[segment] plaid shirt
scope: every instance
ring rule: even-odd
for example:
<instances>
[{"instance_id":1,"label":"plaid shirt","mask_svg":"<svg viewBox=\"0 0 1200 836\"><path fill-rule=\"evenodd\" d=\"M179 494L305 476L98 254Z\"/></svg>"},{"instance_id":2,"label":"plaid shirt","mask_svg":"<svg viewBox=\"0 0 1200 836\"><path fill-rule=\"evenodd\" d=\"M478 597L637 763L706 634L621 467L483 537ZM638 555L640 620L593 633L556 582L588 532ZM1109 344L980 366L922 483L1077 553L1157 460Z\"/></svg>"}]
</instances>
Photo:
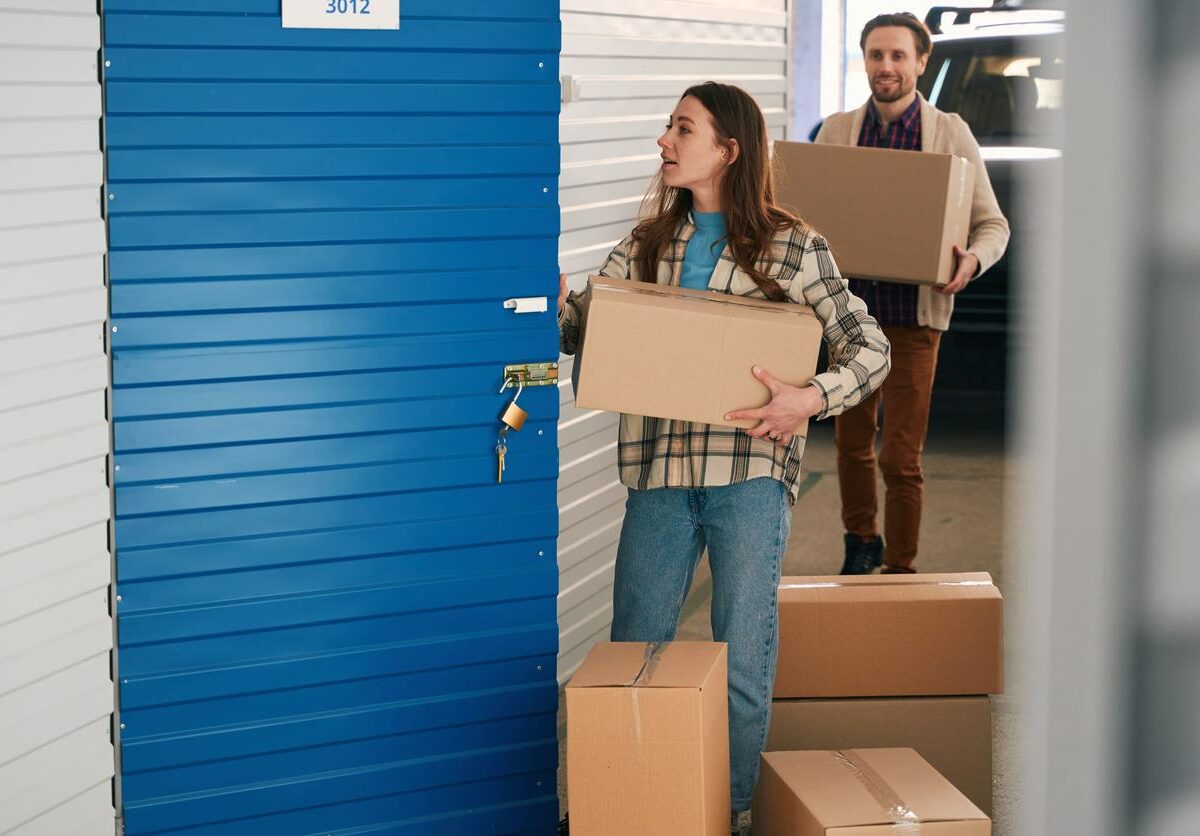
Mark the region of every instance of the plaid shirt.
<instances>
[{"instance_id":1,"label":"plaid shirt","mask_svg":"<svg viewBox=\"0 0 1200 836\"><path fill-rule=\"evenodd\" d=\"M801 226L780 231L760 265L784 289L790 302L811 306L822 324L830 355L830 369L812 380L823 396L824 408L817 418L831 417L855 405L880 386L890 367L888 342L860 299L850 293L837 268L824 239ZM751 436L739 428L622 414L620 424L618 450L620 477L626 487L641 489L664 487L717 487L766 476L784 482L793 503L796 499L805 437L797 434L786 448ZM726 245L710 278L709 290L762 299L767 297L737 264ZM686 247L695 229L690 216L681 226L657 268L656 283L679 287ZM575 354L589 298L587 291L571 293L560 316L560 349L567 354ZM639 267L632 259L632 237L625 238L610 254L599 273L615 279L641 280Z\"/></svg>"},{"instance_id":2,"label":"plaid shirt","mask_svg":"<svg viewBox=\"0 0 1200 836\"><path fill-rule=\"evenodd\" d=\"M882 326L916 326L918 322L917 310L919 289L916 285L851 278L850 291L864 299L870 312ZM891 122L885 131L873 102L869 104L857 142L857 146L902 150L920 151L922 142L920 113L921 99L919 95L899 118Z\"/></svg>"}]
</instances>

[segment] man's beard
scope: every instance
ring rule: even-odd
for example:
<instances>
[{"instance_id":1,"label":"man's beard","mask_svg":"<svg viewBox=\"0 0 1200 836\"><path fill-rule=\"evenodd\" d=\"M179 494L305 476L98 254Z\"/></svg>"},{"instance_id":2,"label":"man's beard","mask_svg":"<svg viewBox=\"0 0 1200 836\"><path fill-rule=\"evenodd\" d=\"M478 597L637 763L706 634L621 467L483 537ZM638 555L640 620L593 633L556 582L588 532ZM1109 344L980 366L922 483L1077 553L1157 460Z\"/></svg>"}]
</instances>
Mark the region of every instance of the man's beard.
<instances>
[{"instance_id":1,"label":"man's beard","mask_svg":"<svg viewBox=\"0 0 1200 836\"><path fill-rule=\"evenodd\" d=\"M873 97L878 101L888 103L900 100L913 91L911 87L906 87L902 79L897 79L892 92L881 92L878 88L876 83L872 83L871 88Z\"/></svg>"}]
</instances>

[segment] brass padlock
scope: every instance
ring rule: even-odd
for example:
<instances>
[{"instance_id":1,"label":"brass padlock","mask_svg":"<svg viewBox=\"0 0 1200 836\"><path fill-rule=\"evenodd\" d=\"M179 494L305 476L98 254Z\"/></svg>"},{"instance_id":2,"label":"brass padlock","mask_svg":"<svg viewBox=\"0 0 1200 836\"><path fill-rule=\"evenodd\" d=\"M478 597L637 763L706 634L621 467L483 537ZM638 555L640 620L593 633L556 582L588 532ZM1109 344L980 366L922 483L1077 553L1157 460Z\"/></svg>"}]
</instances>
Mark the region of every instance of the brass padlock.
<instances>
[{"instance_id":1,"label":"brass padlock","mask_svg":"<svg viewBox=\"0 0 1200 836\"><path fill-rule=\"evenodd\" d=\"M520 431L526 421L528 414L525 410L518 405L514 399L507 407L501 417L501 422L515 431Z\"/></svg>"},{"instance_id":2,"label":"brass padlock","mask_svg":"<svg viewBox=\"0 0 1200 836\"><path fill-rule=\"evenodd\" d=\"M500 419L503 424L515 431L520 431L526 421L528 413L516 403L523 391L524 383L518 378L518 389L517 393L501 415ZM506 378L505 385L507 389L508 381Z\"/></svg>"}]
</instances>

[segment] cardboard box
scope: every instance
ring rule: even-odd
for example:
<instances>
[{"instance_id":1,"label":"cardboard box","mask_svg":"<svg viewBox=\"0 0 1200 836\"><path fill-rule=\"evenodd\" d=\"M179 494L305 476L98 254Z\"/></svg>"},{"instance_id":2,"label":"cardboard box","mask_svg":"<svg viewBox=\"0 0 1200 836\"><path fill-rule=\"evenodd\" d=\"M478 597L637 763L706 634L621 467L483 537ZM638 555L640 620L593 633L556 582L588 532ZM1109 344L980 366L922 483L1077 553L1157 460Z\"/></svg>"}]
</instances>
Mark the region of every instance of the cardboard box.
<instances>
[{"instance_id":1,"label":"cardboard box","mask_svg":"<svg viewBox=\"0 0 1200 836\"><path fill-rule=\"evenodd\" d=\"M725 421L727 411L761 407L769 401L769 390L750 373L756 364L784 382L801 387L814 376L823 328L811 308L797 304L768 302L719 293L597 277L590 278L591 295L581 351L575 362L579 371L574 394L577 407L746 428L758 421Z\"/></svg>"},{"instance_id":2,"label":"cardboard box","mask_svg":"<svg viewBox=\"0 0 1200 836\"><path fill-rule=\"evenodd\" d=\"M774 694L775 698L976 695L1003 693L1003 619L1001 594L987 573L783 577L779 593L779 659Z\"/></svg>"},{"instance_id":3,"label":"cardboard box","mask_svg":"<svg viewBox=\"0 0 1200 836\"><path fill-rule=\"evenodd\" d=\"M824 750L903 747L913 749L987 815L992 816L992 718L990 698L985 696L970 697L810 699L773 701L767 750Z\"/></svg>"},{"instance_id":4,"label":"cardboard box","mask_svg":"<svg viewBox=\"0 0 1200 836\"><path fill-rule=\"evenodd\" d=\"M728 836L730 821L730 786L727 699L727 645L699 642L674 642L657 645L638 643L600 643L594 646L566 688L568 797L572 836L624 836L643 832L650 821L657 836Z\"/></svg>"},{"instance_id":5,"label":"cardboard box","mask_svg":"<svg viewBox=\"0 0 1200 836\"><path fill-rule=\"evenodd\" d=\"M829 241L835 260L844 276L933 285L947 284L955 269L953 245L967 246L975 176L974 167L966 159L952 155L834 145L778 141L773 145L777 169L777 199L802 217Z\"/></svg>"},{"instance_id":6,"label":"cardboard box","mask_svg":"<svg viewBox=\"0 0 1200 836\"><path fill-rule=\"evenodd\" d=\"M896 832L930 834L938 836L990 836L991 820L912 749L902 748L770 752L763 755L761 776L753 807L754 836L885 836Z\"/></svg>"}]
</instances>

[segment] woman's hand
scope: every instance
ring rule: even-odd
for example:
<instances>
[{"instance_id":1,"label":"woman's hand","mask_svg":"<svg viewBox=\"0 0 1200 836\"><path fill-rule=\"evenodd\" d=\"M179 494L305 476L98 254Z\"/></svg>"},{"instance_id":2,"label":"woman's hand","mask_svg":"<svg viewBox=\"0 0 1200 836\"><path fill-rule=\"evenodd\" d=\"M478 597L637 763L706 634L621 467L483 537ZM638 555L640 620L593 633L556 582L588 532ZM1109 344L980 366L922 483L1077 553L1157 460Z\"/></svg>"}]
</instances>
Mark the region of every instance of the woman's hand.
<instances>
[{"instance_id":1,"label":"woman's hand","mask_svg":"<svg viewBox=\"0 0 1200 836\"><path fill-rule=\"evenodd\" d=\"M558 305L557 309L560 316L565 305L569 294L569 290L567 284L567 278L566 274L560 273L560 291L558 299Z\"/></svg>"},{"instance_id":2,"label":"woman's hand","mask_svg":"<svg viewBox=\"0 0 1200 836\"><path fill-rule=\"evenodd\" d=\"M792 440L794 433L804 421L820 413L824 407L824 401L820 390L811 384L799 387L780 382L764 369L755 366L752 370L753 375L768 388L772 398L764 407L730 412L725 416L725 420L759 420L758 424L745 432L755 438L765 437L780 446L787 446Z\"/></svg>"}]
</instances>

